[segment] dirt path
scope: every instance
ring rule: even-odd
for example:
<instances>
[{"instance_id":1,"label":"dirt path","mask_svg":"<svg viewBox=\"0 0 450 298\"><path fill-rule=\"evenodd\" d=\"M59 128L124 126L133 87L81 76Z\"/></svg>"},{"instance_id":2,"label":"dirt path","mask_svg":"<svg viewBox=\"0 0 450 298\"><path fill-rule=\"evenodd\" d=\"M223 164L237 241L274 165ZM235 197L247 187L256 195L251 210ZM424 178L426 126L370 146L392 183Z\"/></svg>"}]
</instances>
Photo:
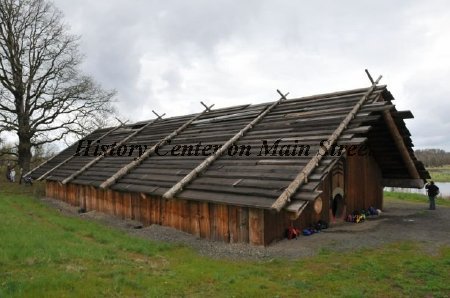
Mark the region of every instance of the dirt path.
<instances>
[{"instance_id":1,"label":"dirt path","mask_svg":"<svg viewBox=\"0 0 450 298\"><path fill-rule=\"evenodd\" d=\"M217 258L247 259L296 258L315 255L323 249L334 251L350 251L361 248L372 248L399 241L417 241L423 243L426 250L434 254L439 246L450 245L450 207L439 207L434 211L427 210L427 204L400 202L386 202L384 211L381 216L367 220L363 223L358 224L350 223L339 223L319 233L308 237L302 236L295 240L284 240L273 244L267 247L257 247L245 244L230 244L205 240L171 228L154 225L139 229L134 229L139 223L132 221L125 221L109 215L93 211L82 214L77 213L78 208L69 205L63 202L51 199L41 199L47 204L55 207L65 214L99 222L103 224L123 230L130 234L147 239L152 240L183 244L191 247L202 255Z\"/></svg>"}]
</instances>

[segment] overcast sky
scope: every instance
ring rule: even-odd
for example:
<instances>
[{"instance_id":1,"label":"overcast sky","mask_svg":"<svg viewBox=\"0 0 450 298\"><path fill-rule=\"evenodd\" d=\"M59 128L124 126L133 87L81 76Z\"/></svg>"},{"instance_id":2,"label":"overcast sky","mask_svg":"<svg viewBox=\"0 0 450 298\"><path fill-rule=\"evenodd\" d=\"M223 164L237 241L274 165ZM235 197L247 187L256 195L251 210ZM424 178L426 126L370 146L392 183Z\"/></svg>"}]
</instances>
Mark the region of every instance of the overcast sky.
<instances>
[{"instance_id":1,"label":"overcast sky","mask_svg":"<svg viewBox=\"0 0 450 298\"><path fill-rule=\"evenodd\" d=\"M383 82L395 96L398 110L411 110L416 118L406 121L417 148L442 148L450 151L450 115L450 18L450 1L216 1L204 1L76 0L56 0L55 4L63 11L73 33L81 35L81 51L85 54L84 71L92 76L106 88L115 88L118 92L117 108L123 117L133 122L153 118L152 109L170 116L202 111L200 100L220 107L246 103L257 103L278 99L276 88L289 93L292 97L370 86L363 69L368 68L374 76L383 74Z\"/></svg>"}]
</instances>

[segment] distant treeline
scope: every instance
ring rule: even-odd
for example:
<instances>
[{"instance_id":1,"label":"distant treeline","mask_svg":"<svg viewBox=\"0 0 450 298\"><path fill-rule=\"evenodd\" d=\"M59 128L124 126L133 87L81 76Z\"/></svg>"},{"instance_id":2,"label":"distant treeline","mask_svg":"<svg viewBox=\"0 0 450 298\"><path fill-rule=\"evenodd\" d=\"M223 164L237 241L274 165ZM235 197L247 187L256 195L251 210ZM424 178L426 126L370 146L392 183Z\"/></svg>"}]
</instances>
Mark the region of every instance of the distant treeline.
<instances>
[{"instance_id":1,"label":"distant treeline","mask_svg":"<svg viewBox=\"0 0 450 298\"><path fill-rule=\"evenodd\" d=\"M450 152L447 152L441 149L423 149L421 150L415 150L415 154L418 160L422 161L426 167L434 167L438 166L449 165L450 163Z\"/></svg>"}]
</instances>

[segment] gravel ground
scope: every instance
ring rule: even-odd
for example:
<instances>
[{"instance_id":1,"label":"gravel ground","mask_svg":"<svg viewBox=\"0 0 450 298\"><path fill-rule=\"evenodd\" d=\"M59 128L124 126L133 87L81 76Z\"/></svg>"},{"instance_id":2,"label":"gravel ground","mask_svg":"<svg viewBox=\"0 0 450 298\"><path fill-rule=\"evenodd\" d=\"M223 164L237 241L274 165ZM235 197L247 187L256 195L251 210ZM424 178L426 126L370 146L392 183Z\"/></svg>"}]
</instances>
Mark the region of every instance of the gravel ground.
<instances>
[{"instance_id":1,"label":"gravel ground","mask_svg":"<svg viewBox=\"0 0 450 298\"><path fill-rule=\"evenodd\" d=\"M350 223L343 223L335 224L328 229L308 237L302 236L295 240L283 240L266 247L253 246L246 244L231 244L201 239L189 234L167 227L156 225L135 229L141 226L138 222L119 219L113 216L94 211L78 214L78 208L57 200L45 198L41 201L58 209L64 214L98 222L125 231L130 234L147 239L185 245L191 247L202 255L214 258L261 260L276 258L297 258L315 255L323 249L334 251L352 251L356 249L378 247L392 242L413 240L422 243L425 249L432 254L436 253L441 245L450 245L450 207L440 207L433 211L427 210L427 204L400 202L387 202L383 212L380 217L371 218L360 224Z\"/></svg>"}]
</instances>

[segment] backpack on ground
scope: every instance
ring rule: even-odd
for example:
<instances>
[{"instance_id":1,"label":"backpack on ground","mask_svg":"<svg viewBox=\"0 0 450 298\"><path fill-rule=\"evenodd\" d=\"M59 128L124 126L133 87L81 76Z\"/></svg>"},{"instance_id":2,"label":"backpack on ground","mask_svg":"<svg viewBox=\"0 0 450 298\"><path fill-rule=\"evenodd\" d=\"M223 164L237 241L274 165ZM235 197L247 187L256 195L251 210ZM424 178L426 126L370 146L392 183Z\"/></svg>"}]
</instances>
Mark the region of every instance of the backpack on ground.
<instances>
[{"instance_id":1,"label":"backpack on ground","mask_svg":"<svg viewBox=\"0 0 450 298\"><path fill-rule=\"evenodd\" d=\"M300 234L300 230L296 228L293 226L289 227L286 231L286 238L288 238L290 240L295 238L296 240L297 238Z\"/></svg>"}]
</instances>

